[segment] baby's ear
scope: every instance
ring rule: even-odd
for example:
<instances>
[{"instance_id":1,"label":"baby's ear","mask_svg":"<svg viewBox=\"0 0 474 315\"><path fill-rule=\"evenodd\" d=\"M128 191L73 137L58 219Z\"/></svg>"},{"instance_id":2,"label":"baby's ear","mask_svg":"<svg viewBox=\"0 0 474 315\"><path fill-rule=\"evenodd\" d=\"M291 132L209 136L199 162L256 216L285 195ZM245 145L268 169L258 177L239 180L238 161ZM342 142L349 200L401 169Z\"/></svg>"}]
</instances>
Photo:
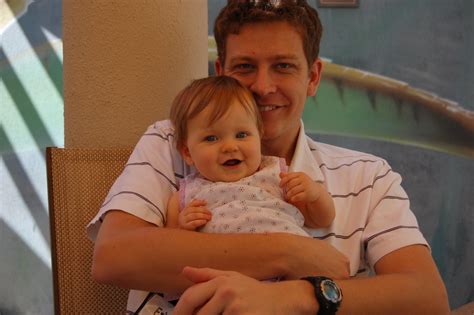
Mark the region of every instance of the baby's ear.
<instances>
[{"instance_id":1,"label":"baby's ear","mask_svg":"<svg viewBox=\"0 0 474 315\"><path fill-rule=\"evenodd\" d=\"M180 146L179 149L179 151L181 154L186 163L191 166L194 164L190 154L189 150L187 146Z\"/></svg>"}]
</instances>

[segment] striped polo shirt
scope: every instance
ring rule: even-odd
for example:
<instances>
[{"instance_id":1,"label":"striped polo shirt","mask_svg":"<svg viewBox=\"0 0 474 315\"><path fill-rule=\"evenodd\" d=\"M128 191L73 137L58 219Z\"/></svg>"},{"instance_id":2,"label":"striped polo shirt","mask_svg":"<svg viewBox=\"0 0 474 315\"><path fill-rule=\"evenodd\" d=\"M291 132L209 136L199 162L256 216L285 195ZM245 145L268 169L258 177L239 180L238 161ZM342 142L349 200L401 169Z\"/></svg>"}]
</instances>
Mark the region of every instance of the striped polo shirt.
<instances>
[{"instance_id":1,"label":"striped polo shirt","mask_svg":"<svg viewBox=\"0 0 474 315\"><path fill-rule=\"evenodd\" d=\"M314 180L321 182L332 196L336 210L335 220L330 227L321 229L306 229L311 236L328 242L348 257L350 261L350 272L352 276L366 274L381 257L393 251L409 245L419 244L428 245L420 231L415 217L411 210L408 197L401 185L401 176L393 171L385 160L373 155L316 142L306 135L303 124L298 137L296 149L289 171L303 171ZM88 237L95 240L103 215L111 209L120 209L158 226L165 225L167 200L178 188L179 179L193 172L184 162L175 148L173 138L174 131L169 119L152 124L140 139L123 171L111 188L99 212L87 227Z\"/></svg>"}]
</instances>

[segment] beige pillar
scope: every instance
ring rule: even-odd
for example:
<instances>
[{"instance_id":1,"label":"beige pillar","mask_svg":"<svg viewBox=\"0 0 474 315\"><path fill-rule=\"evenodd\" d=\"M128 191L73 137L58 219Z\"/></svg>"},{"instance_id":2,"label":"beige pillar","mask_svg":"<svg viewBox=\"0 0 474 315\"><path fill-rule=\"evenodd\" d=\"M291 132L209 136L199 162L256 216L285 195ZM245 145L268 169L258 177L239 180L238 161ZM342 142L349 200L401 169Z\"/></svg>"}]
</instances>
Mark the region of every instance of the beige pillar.
<instances>
[{"instance_id":1,"label":"beige pillar","mask_svg":"<svg viewBox=\"0 0 474 315\"><path fill-rule=\"evenodd\" d=\"M63 1L64 83L65 121L65 147L118 147L133 146L149 124L159 119L167 118L170 104L176 93L194 78L207 76L207 0L144 0L122 1L96 0L92 1L76 0Z\"/></svg>"}]
</instances>

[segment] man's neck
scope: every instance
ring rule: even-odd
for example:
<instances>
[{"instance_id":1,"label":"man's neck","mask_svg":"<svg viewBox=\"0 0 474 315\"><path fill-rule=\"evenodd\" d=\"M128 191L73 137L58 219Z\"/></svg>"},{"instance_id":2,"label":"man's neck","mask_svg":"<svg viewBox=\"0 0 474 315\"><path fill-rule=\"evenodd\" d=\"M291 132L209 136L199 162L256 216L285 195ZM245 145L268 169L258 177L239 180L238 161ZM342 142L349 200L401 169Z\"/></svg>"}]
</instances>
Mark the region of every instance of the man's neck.
<instances>
[{"instance_id":1,"label":"man's neck","mask_svg":"<svg viewBox=\"0 0 474 315\"><path fill-rule=\"evenodd\" d=\"M290 165L296 148L297 140L297 136L292 142L287 145L282 146L282 140L280 139L266 140L262 141L262 153L265 155L282 157L285 158L287 165Z\"/></svg>"}]
</instances>

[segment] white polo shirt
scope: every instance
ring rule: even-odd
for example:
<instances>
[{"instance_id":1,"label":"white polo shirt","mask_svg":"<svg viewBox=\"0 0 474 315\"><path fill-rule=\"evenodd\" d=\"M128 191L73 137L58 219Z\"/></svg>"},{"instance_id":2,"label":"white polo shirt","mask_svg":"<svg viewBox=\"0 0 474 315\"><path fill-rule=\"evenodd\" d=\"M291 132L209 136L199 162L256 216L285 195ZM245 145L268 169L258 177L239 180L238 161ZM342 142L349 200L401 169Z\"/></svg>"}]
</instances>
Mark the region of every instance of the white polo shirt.
<instances>
[{"instance_id":1,"label":"white polo shirt","mask_svg":"<svg viewBox=\"0 0 474 315\"><path fill-rule=\"evenodd\" d=\"M350 259L350 272L352 276L362 273L366 274L380 258L393 251L409 245L420 244L429 246L419 229L415 216L411 210L408 197L401 185L401 176L392 170L385 160L373 155L317 142L305 135L302 128L300 132L294 157L290 166L290 171L302 171L309 175L313 180L322 182L332 197L335 204L336 216L331 226L323 229L306 229L309 234L316 238L327 241L344 254Z\"/></svg>"},{"instance_id":2,"label":"white polo shirt","mask_svg":"<svg viewBox=\"0 0 474 315\"><path fill-rule=\"evenodd\" d=\"M303 171L315 181L322 182L333 198L336 210L335 220L330 227L322 229L306 229L311 236L329 242L350 259L350 272L352 276L366 274L381 257L393 251L409 245L419 244L428 245L420 231L415 217L411 210L407 195L400 185L401 179L400 175L393 171L385 160L372 155L317 142L306 136L302 125L293 159L289 171ZM166 219L166 207L168 199L178 188L178 181L192 171L181 158L174 146L173 139L174 130L169 119L152 124L140 139L122 173L113 185L96 217L87 226L88 237L94 240L100 227L101 219L106 212L113 209L120 209L158 226L163 226Z\"/></svg>"}]
</instances>

